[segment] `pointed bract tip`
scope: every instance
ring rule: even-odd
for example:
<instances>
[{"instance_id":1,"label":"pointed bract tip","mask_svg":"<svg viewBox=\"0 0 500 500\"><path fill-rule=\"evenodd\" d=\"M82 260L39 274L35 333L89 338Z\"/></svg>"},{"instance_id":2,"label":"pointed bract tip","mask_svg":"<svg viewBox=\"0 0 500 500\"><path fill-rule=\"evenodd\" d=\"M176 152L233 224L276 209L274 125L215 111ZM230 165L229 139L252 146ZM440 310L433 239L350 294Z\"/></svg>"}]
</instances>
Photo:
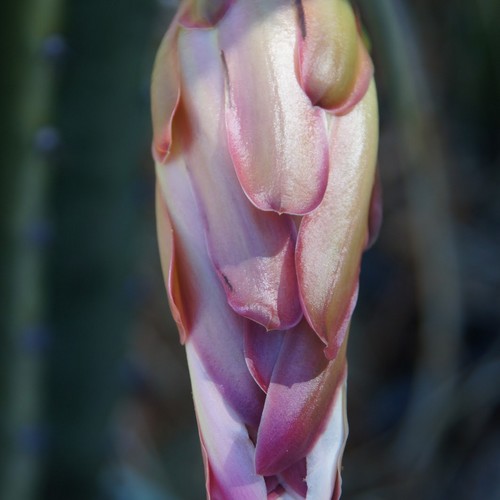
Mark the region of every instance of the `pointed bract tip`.
<instances>
[{"instance_id":1,"label":"pointed bract tip","mask_svg":"<svg viewBox=\"0 0 500 500\"><path fill-rule=\"evenodd\" d=\"M169 29L163 38L156 56L151 83L151 109L153 133L153 141L152 150L155 161L161 164L165 163L169 155L172 143L172 125L175 113L180 102L181 88L177 49L178 25L175 18Z\"/></svg>"},{"instance_id":2,"label":"pointed bract tip","mask_svg":"<svg viewBox=\"0 0 500 500\"><path fill-rule=\"evenodd\" d=\"M309 0L302 4L307 32L306 38L298 34L297 52L296 56L298 77L302 87L313 104L339 115L348 113L366 93L373 70L369 56L358 32L357 20L349 1L321 0Z\"/></svg>"},{"instance_id":3,"label":"pointed bract tip","mask_svg":"<svg viewBox=\"0 0 500 500\"><path fill-rule=\"evenodd\" d=\"M187 4L186 8L180 18L179 22L186 28L210 28L216 26L222 19L233 2L233 0L189 0Z\"/></svg>"}]
</instances>

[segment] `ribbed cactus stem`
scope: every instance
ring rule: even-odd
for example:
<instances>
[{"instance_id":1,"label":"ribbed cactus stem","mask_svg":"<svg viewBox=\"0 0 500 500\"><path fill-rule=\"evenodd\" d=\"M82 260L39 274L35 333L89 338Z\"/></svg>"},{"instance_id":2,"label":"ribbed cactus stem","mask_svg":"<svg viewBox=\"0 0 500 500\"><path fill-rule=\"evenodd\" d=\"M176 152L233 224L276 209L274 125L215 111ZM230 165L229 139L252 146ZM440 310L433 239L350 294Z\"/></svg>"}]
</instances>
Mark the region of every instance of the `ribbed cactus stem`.
<instances>
[{"instance_id":1,"label":"ribbed cactus stem","mask_svg":"<svg viewBox=\"0 0 500 500\"><path fill-rule=\"evenodd\" d=\"M47 330L45 326L44 301L44 274L45 250L50 231L45 208L50 177L50 172L47 154L57 144L57 134L50 126L54 89L54 70L50 54L55 45L50 41L59 26L62 0L34 0L26 2L8 2L15 24L8 29L10 57L17 60L12 67L10 100L7 115L8 122L4 153L10 162L5 167L2 189L4 233L2 243L4 262L10 263L3 270L2 282L3 308L2 371L0 381L2 398L1 439L0 499L28 500L35 498L40 470L40 446L42 442L41 407L43 360L40 352L46 341Z\"/></svg>"},{"instance_id":2,"label":"ribbed cactus stem","mask_svg":"<svg viewBox=\"0 0 500 500\"><path fill-rule=\"evenodd\" d=\"M69 51L61 76L56 121L61 130L65 153L58 158L59 168L54 172L51 204L56 232L50 254L49 270L50 314L53 337L48 359L46 406L50 445L44 464L43 492L46 498L67 498L73 500L99 499L104 469L113 451L112 423L117 401L124 389L124 357L135 307L143 296L141 284L135 277L135 267L141 228L138 223L142 190L137 173L141 157L147 157L148 122L146 92L152 55L147 50L152 20L156 12L154 3L125 0L120 3L120 13L114 3L97 0L76 0L66 3L65 22Z\"/></svg>"}]
</instances>

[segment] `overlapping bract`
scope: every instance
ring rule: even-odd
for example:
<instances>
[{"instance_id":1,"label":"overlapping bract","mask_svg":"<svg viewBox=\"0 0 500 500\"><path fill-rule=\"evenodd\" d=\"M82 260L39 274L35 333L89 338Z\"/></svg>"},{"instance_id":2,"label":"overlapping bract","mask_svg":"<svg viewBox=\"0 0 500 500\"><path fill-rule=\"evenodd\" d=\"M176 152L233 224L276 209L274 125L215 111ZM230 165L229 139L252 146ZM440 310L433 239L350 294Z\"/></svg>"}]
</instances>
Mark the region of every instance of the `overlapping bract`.
<instances>
[{"instance_id":1,"label":"overlapping bract","mask_svg":"<svg viewBox=\"0 0 500 500\"><path fill-rule=\"evenodd\" d=\"M158 181L157 210L160 249L171 309L187 352L206 473L208 495L214 499L302 498L325 499L340 496L340 460L347 432L345 413L346 344L350 318L356 301L361 253L377 233L380 221L379 190L374 188L378 121L371 62L362 43L350 5L345 0L195 0L183 2L159 49L153 76L152 99L155 157Z\"/></svg>"}]
</instances>

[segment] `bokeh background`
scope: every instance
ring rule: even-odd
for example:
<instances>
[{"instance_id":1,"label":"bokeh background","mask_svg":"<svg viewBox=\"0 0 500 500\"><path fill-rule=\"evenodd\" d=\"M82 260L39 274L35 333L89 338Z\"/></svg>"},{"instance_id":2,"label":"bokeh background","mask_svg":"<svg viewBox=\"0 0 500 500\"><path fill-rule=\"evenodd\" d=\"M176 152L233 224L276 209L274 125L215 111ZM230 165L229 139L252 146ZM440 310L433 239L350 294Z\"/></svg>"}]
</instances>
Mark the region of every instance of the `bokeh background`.
<instances>
[{"instance_id":1,"label":"bokeh background","mask_svg":"<svg viewBox=\"0 0 500 500\"><path fill-rule=\"evenodd\" d=\"M204 498L204 480L185 358L167 307L156 244L154 212L154 172L150 156L149 79L155 52L177 2L150 0L3 0L0 15L0 267L0 500L147 500ZM366 27L375 62L381 112L380 171L384 193L385 221L377 244L364 255L360 296L351 331L349 398L350 435L344 461L344 499L500 499L500 56L500 3L495 1L359 0L354 2Z\"/></svg>"}]
</instances>

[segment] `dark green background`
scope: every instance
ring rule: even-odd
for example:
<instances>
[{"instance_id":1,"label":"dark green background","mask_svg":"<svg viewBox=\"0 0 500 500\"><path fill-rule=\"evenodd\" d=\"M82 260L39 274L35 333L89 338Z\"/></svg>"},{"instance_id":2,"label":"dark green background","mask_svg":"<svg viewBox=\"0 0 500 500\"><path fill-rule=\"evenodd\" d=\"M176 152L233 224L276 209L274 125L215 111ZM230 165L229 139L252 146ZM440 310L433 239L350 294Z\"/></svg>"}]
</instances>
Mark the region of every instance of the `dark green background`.
<instances>
[{"instance_id":1,"label":"dark green background","mask_svg":"<svg viewBox=\"0 0 500 500\"><path fill-rule=\"evenodd\" d=\"M174 9L152 0L3 0L0 15L0 231L0 498L7 500L117 499L124 500L195 499L204 497L201 461L184 355L168 312L156 247L154 215L154 173L150 157L149 78L155 51ZM350 340L349 414L351 431L344 462L344 499L492 499L500 497L499 348L500 256L500 124L499 3L489 0L458 2L360 0L357 4L371 41L379 91L381 118L380 168L384 190L385 222L377 245L366 254L361 279L361 291Z\"/></svg>"}]
</instances>

